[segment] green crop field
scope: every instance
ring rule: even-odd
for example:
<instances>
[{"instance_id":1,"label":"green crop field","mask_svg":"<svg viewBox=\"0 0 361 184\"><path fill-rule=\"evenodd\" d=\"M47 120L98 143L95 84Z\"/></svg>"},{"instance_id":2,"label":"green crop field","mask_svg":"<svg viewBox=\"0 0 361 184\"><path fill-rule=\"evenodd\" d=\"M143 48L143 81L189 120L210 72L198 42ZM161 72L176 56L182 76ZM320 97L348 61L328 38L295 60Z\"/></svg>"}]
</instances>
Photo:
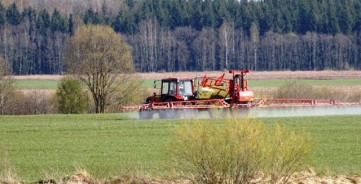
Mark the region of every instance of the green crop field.
<instances>
[{"instance_id":1,"label":"green crop field","mask_svg":"<svg viewBox=\"0 0 361 184\"><path fill-rule=\"evenodd\" d=\"M346 86L355 85L361 85L361 79L336 79L326 80L302 79L295 79L295 81L297 81L301 83L313 86L339 86L348 85ZM279 87L285 84L290 79L271 79L267 80L249 80L249 84L250 88L257 87ZM142 85L145 87L152 88L154 85L154 80L150 79L148 79L143 81ZM158 82L157 84L159 88L160 86L160 82Z\"/></svg>"},{"instance_id":2,"label":"green crop field","mask_svg":"<svg viewBox=\"0 0 361 184\"><path fill-rule=\"evenodd\" d=\"M361 85L361 79L335 79L327 80L321 79L317 80L313 79L295 79L295 81L297 81L301 83L313 86L334 86L353 85ZM279 87L286 83L290 79L272 79L268 80L251 80L249 81L249 85L252 87Z\"/></svg>"},{"instance_id":3,"label":"green crop field","mask_svg":"<svg viewBox=\"0 0 361 184\"><path fill-rule=\"evenodd\" d=\"M0 163L9 162L11 167L15 168L16 173L22 180L29 181L71 174L78 168L84 169L96 177L104 178L126 172L134 172L155 176L160 176L166 173L164 165L168 155L164 148L166 144L171 138L173 129L186 121L184 120L152 120L144 121L133 118L131 114L108 114L92 115L49 115L27 116L0 116ZM313 152L311 156L312 161L310 166L320 173L332 173L361 174L361 115L359 116L336 116L314 117L270 118L263 119L268 126L278 122L296 131L304 130L311 135L313 142Z\"/></svg>"},{"instance_id":4,"label":"green crop field","mask_svg":"<svg viewBox=\"0 0 361 184\"><path fill-rule=\"evenodd\" d=\"M56 89L57 86L59 82L58 80L53 80L33 79L20 79L16 80L16 86L20 89ZM327 80L319 79L321 80L309 79L295 79L298 81L302 83L314 86L328 86L357 85L361 85L361 79L335 79ZM289 79L271 79L267 80L250 80L249 83L250 87L277 87L281 86L286 83ZM144 79L142 82L142 86L148 88L153 88L154 84L154 80L152 79ZM160 87L160 81L156 84Z\"/></svg>"},{"instance_id":5,"label":"green crop field","mask_svg":"<svg viewBox=\"0 0 361 184\"><path fill-rule=\"evenodd\" d=\"M17 79L15 85L16 83L16 87L20 89L56 89L59 82L58 80L49 80L31 79Z\"/></svg>"}]
</instances>

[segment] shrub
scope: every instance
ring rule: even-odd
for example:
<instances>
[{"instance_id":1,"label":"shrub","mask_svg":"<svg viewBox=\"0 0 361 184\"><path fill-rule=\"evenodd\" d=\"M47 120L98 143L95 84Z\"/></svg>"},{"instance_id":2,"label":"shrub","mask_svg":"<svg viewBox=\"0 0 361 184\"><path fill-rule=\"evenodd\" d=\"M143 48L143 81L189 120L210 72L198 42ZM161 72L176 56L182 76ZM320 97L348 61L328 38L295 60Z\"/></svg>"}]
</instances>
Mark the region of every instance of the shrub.
<instances>
[{"instance_id":1,"label":"shrub","mask_svg":"<svg viewBox=\"0 0 361 184\"><path fill-rule=\"evenodd\" d=\"M10 76L11 74L11 70L9 65L5 59L1 56L0 57L0 115L6 114L7 107L9 102L13 96L13 94L15 91L14 83L14 79Z\"/></svg>"},{"instance_id":2,"label":"shrub","mask_svg":"<svg viewBox=\"0 0 361 184\"><path fill-rule=\"evenodd\" d=\"M277 98L314 98L315 96L315 91L313 87L309 85L307 85L301 82L294 80L289 80L284 84L278 88L278 89L275 96Z\"/></svg>"},{"instance_id":3,"label":"shrub","mask_svg":"<svg viewBox=\"0 0 361 184\"><path fill-rule=\"evenodd\" d=\"M106 112L114 113L115 112L119 112L119 106L122 105L130 105L141 104L145 102L146 97L150 96L152 93L145 89L140 87L142 83L138 80L130 80L125 82L118 84L120 85L116 88L116 92L111 96L108 104L107 105ZM132 90L132 93L128 92Z\"/></svg>"},{"instance_id":4,"label":"shrub","mask_svg":"<svg viewBox=\"0 0 361 184\"><path fill-rule=\"evenodd\" d=\"M18 182L18 178L14 167L13 166L10 161L8 152L4 146L1 146L0 149L0 183L17 184L19 183L20 184L20 182Z\"/></svg>"},{"instance_id":5,"label":"shrub","mask_svg":"<svg viewBox=\"0 0 361 184\"><path fill-rule=\"evenodd\" d=\"M353 95L352 93L348 99L349 101L354 102L361 102L361 93L354 93Z\"/></svg>"},{"instance_id":6,"label":"shrub","mask_svg":"<svg viewBox=\"0 0 361 184\"><path fill-rule=\"evenodd\" d=\"M66 77L61 80L56 92L56 96L58 107L59 112L61 113L68 114L73 114L82 113L86 110L87 104L87 95L83 91L80 81L67 77Z\"/></svg>"},{"instance_id":7,"label":"shrub","mask_svg":"<svg viewBox=\"0 0 361 184\"><path fill-rule=\"evenodd\" d=\"M172 164L178 172L183 173L189 178L201 183L248 183L255 179L262 180L266 180L270 183L275 182L283 182L287 181L290 175L301 167L309 150L308 143L300 136L288 131L280 126L273 128L266 128L260 120L245 118L228 118L224 122L220 123L210 120L194 120L186 123L177 128L175 134L175 138L169 148L171 155ZM254 178L260 173L264 173L268 177Z\"/></svg>"},{"instance_id":8,"label":"shrub","mask_svg":"<svg viewBox=\"0 0 361 184\"><path fill-rule=\"evenodd\" d=\"M284 127L279 126L281 125L276 124L274 128L269 131L267 140L268 144L268 149L267 157L266 161L268 162L265 168L265 172L269 174L270 178L270 183L286 183L294 172L301 168L304 163L306 162L307 156L310 151L310 147L309 138L308 134L304 133L298 135Z\"/></svg>"},{"instance_id":9,"label":"shrub","mask_svg":"<svg viewBox=\"0 0 361 184\"><path fill-rule=\"evenodd\" d=\"M333 88L327 87L316 87L309 85L306 84L296 80L289 80L283 85L279 87L274 96L277 98L305 98L320 99L329 100L333 99L338 100L343 100L341 101L347 100L347 94L339 91L339 90Z\"/></svg>"},{"instance_id":10,"label":"shrub","mask_svg":"<svg viewBox=\"0 0 361 184\"><path fill-rule=\"evenodd\" d=\"M50 91L38 90L31 90L25 92L23 91L17 90L13 90L12 95L11 93L11 98L8 99L6 104L4 107L3 114L12 115L38 114L44 114L55 113L54 107L55 107L54 103L52 99L52 94L48 92Z\"/></svg>"},{"instance_id":11,"label":"shrub","mask_svg":"<svg viewBox=\"0 0 361 184\"><path fill-rule=\"evenodd\" d=\"M14 97L14 93L16 92L13 79L9 78L5 79L1 79L1 76L0 79L0 115L2 115L7 114L7 113L9 106L9 105Z\"/></svg>"}]
</instances>

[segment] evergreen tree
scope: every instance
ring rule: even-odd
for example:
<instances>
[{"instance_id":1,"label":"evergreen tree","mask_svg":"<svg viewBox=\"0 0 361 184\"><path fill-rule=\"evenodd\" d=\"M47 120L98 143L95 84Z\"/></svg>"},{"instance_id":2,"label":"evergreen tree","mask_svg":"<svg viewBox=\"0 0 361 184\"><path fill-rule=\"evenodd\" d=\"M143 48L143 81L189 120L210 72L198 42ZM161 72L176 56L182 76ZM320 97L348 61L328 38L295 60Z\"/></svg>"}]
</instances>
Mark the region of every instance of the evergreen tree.
<instances>
[{"instance_id":1,"label":"evergreen tree","mask_svg":"<svg viewBox=\"0 0 361 184\"><path fill-rule=\"evenodd\" d=\"M201 0L189 0L189 4L191 12L190 13L190 25L195 29L199 31L200 30L203 28L203 22L202 20L203 16L202 7L203 1Z\"/></svg>"},{"instance_id":2,"label":"evergreen tree","mask_svg":"<svg viewBox=\"0 0 361 184\"><path fill-rule=\"evenodd\" d=\"M134 34L137 30L137 26L134 19L134 16L131 15L129 11L125 11L119 11L118 15L116 16L115 20L112 24L113 29L117 32L123 33L126 34Z\"/></svg>"},{"instance_id":3,"label":"evergreen tree","mask_svg":"<svg viewBox=\"0 0 361 184\"><path fill-rule=\"evenodd\" d=\"M60 13L56 8L53 12L53 13L51 17L51 30L53 33L58 31L64 33L67 31L67 24L66 20Z\"/></svg>"},{"instance_id":4,"label":"evergreen tree","mask_svg":"<svg viewBox=\"0 0 361 184\"><path fill-rule=\"evenodd\" d=\"M127 6L131 9L133 9L136 3L135 0L125 0Z\"/></svg>"},{"instance_id":5,"label":"evergreen tree","mask_svg":"<svg viewBox=\"0 0 361 184\"><path fill-rule=\"evenodd\" d=\"M100 19L102 22L102 24L109 25L111 24L112 20L113 19L111 15L111 11L108 7L105 0L104 2L103 0L103 3L101 9Z\"/></svg>"},{"instance_id":6,"label":"evergreen tree","mask_svg":"<svg viewBox=\"0 0 361 184\"><path fill-rule=\"evenodd\" d=\"M42 35L46 35L49 30L51 21L50 18L50 16L47 10L45 9L44 9L40 11L38 16L37 19L37 28L38 32Z\"/></svg>"},{"instance_id":7,"label":"evergreen tree","mask_svg":"<svg viewBox=\"0 0 361 184\"><path fill-rule=\"evenodd\" d=\"M26 33L24 33L24 35L25 39L24 39L23 43L25 43L24 50L25 48L24 55L24 60L26 61L22 61L27 65L23 67L22 72L24 74L36 74L38 71L34 66L36 62L35 55L36 47L35 47L37 40L40 36L37 33L36 24L36 20L37 12L34 8L28 7L23 10L22 14L24 22L28 29Z\"/></svg>"},{"instance_id":8,"label":"evergreen tree","mask_svg":"<svg viewBox=\"0 0 361 184\"><path fill-rule=\"evenodd\" d=\"M266 17L265 13L267 13L267 9L266 9L262 6L257 7L257 10L252 4L252 2L245 1L241 1L240 11L240 15L239 19L242 19L239 21L235 21L237 22L241 22L235 26L241 28L246 32L249 32L252 22L256 19L260 19L256 21L259 22L261 29L260 27L261 32L265 32L268 31L269 27L268 23L265 18ZM257 18L255 15L253 14L257 14Z\"/></svg>"},{"instance_id":9,"label":"evergreen tree","mask_svg":"<svg viewBox=\"0 0 361 184\"><path fill-rule=\"evenodd\" d=\"M172 12L167 15L170 17L169 26L172 30L176 28L176 27L180 27L185 25L186 14L186 10L184 9L185 3L182 2L182 0L168 0L167 7L169 10L167 11Z\"/></svg>"},{"instance_id":10,"label":"evergreen tree","mask_svg":"<svg viewBox=\"0 0 361 184\"><path fill-rule=\"evenodd\" d=\"M0 2L0 27L4 25L6 21L6 10L1 1Z\"/></svg>"},{"instance_id":11,"label":"evergreen tree","mask_svg":"<svg viewBox=\"0 0 361 184\"><path fill-rule=\"evenodd\" d=\"M339 21L338 23L342 32L347 35L351 33L352 29L355 24L356 19L354 18L356 17L355 15L356 13L352 7L354 6L354 1L349 0L349 1L340 2L342 1L336 1L336 7L339 7L337 12L337 16Z\"/></svg>"},{"instance_id":12,"label":"evergreen tree","mask_svg":"<svg viewBox=\"0 0 361 184\"><path fill-rule=\"evenodd\" d=\"M361 3L360 1L356 1L354 6L355 10L355 16L354 14L355 18L354 16L355 20L355 23L353 27L353 30L352 30L355 34L355 31L358 35L361 29Z\"/></svg>"},{"instance_id":13,"label":"evergreen tree","mask_svg":"<svg viewBox=\"0 0 361 184\"><path fill-rule=\"evenodd\" d=\"M325 20L327 20L327 23L325 29L326 33L328 33L335 34L340 32L339 21L339 17L337 17L337 13L338 9L335 6L335 2L333 1L328 1L327 7L326 13L327 11L327 16Z\"/></svg>"},{"instance_id":14,"label":"evergreen tree","mask_svg":"<svg viewBox=\"0 0 361 184\"><path fill-rule=\"evenodd\" d=\"M45 9L44 9L40 11L36 21L37 35L35 39L36 49L36 57L35 55L36 60L35 64L34 64L38 73L43 74L50 74L51 70L49 69L49 65L51 61L50 43L49 43L51 31L50 28L50 16L47 10Z\"/></svg>"},{"instance_id":15,"label":"evergreen tree","mask_svg":"<svg viewBox=\"0 0 361 184\"><path fill-rule=\"evenodd\" d=\"M19 2L14 3L4 8L5 1L0 1L0 50L16 74L33 74L56 73L60 71L62 53L65 47L65 40L76 32L77 26L83 23L90 24L102 24L111 25L115 31L126 35L126 41L132 45L136 66L139 71L184 70L194 70L197 62L205 60L199 56L208 56L210 66L220 69L224 68L225 62L229 67L252 68L255 64L258 70L269 69L273 70L282 69L318 69L329 68L341 69L348 67L360 68L361 53L359 43L359 33L361 29L361 0L338 1L334 0L227 0L129 0L119 1L109 0L97 5L99 9L92 9L93 3L66 9L62 1L58 1L61 5L51 10L53 4L45 2L41 5L47 9L41 9L35 6L18 8ZM252 39L252 23L258 24L259 40L255 43ZM222 25L227 22L232 29L232 37L226 36L220 37L221 33L226 34ZM202 44L210 40L216 45L216 50L206 51ZM211 32L215 33L216 37L207 39ZM145 63L150 57L152 61L152 65ZM208 49L215 49L209 45ZM201 70L205 67L197 67ZM149 58L147 53L151 53Z\"/></svg>"},{"instance_id":16,"label":"evergreen tree","mask_svg":"<svg viewBox=\"0 0 361 184\"><path fill-rule=\"evenodd\" d=\"M313 1L314 0L306 0L302 1L299 1L298 5L299 7L299 15L298 19L299 21L299 25L295 25L297 26L297 29L296 29L299 33L304 34L307 32L309 32L316 31L318 26L318 20L320 15L318 9L318 3Z\"/></svg>"},{"instance_id":17,"label":"evergreen tree","mask_svg":"<svg viewBox=\"0 0 361 184\"><path fill-rule=\"evenodd\" d=\"M243 23L245 18L242 13L245 13L243 12L242 11L241 2L239 2L236 0L232 0L227 4L226 4L230 19L228 22L233 22L236 29L238 29L240 28L242 23Z\"/></svg>"},{"instance_id":18,"label":"evergreen tree","mask_svg":"<svg viewBox=\"0 0 361 184\"><path fill-rule=\"evenodd\" d=\"M36 19L37 11L34 9L30 7L28 7L24 9L22 13L22 17L25 19L27 19L31 22L36 21Z\"/></svg>"},{"instance_id":19,"label":"evergreen tree","mask_svg":"<svg viewBox=\"0 0 361 184\"><path fill-rule=\"evenodd\" d=\"M18 9L16 4L15 2L11 4L8 8L6 12L6 14L7 22L12 25L18 25L20 24L22 20L21 19L21 14Z\"/></svg>"},{"instance_id":20,"label":"evergreen tree","mask_svg":"<svg viewBox=\"0 0 361 184\"><path fill-rule=\"evenodd\" d=\"M73 36L75 31L75 26L74 28L75 24L74 26L73 14L71 14L69 15L68 26L68 34L69 32L70 36Z\"/></svg>"},{"instance_id":21,"label":"evergreen tree","mask_svg":"<svg viewBox=\"0 0 361 184\"><path fill-rule=\"evenodd\" d=\"M85 14L83 18L83 22L86 24L103 24L104 22L102 16L97 12L96 12L91 8L89 8Z\"/></svg>"},{"instance_id":22,"label":"evergreen tree","mask_svg":"<svg viewBox=\"0 0 361 184\"><path fill-rule=\"evenodd\" d=\"M235 20L237 15L239 15L239 2L229 1L229 2L221 0L216 0L214 1L213 2L213 10L215 15L214 20L216 29L217 28L221 27L221 25L225 22L234 23L234 19ZM230 6L227 5L230 4ZM233 16L232 14L233 12Z\"/></svg>"},{"instance_id":23,"label":"evergreen tree","mask_svg":"<svg viewBox=\"0 0 361 184\"><path fill-rule=\"evenodd\" d=\"M216 25L214 12L212 0L204 0L202 3L202 12L203 10L202 17L202 27L215 27Z\"/></svg>"},{"instance_id":24,"label":"evergreen tree","mask_svg":"<svg viewBox=\"0 0 361 184\"><path fill-rule=\"evenodd\" d=\"M89 8L85 14L83 18L84 25L85 24L91 24L93 19L94 13L92 8Z\"/></svg>"},{"instance_id":25,"label":"evergreen tree","mask_svg":"<svg viewBox=\"0 0 361 184\"><path fill-rule=\"evenodd\" d=\"M138 21L147 20L148 20L154 17L155 16L154 13L153 0L149 1L141 1L139 7L140 5L140 7L137 12L137 15L135 16L138 16L140 20Z\"/></svg>"}]
</instances>

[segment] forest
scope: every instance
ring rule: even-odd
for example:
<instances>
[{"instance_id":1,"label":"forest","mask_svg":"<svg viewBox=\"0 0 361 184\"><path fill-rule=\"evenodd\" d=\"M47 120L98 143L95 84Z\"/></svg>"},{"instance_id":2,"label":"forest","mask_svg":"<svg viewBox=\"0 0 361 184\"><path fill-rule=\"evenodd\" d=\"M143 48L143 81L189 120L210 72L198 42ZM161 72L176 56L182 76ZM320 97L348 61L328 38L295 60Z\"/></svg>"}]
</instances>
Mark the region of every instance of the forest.
<instances>
[{"instance_id":1,"label":"forest","mask_svg":"<svg viewBox=\"0 0 361 184\"><path fill-rule=\"evenodd\" d=\"M361 69L361 0L237 0L75 0L48 0L44 1L22 0L1 0L0 5L0 53L11 66L13 74L18 75L45 74L66 74L64 56L68 40L76 31L79 26L85 24L99 24L112 27L115 31L123 36L132 48L132 54L137 72L199 71L233 69L248 69L260 71L283 70L340 70Z\"/></svg>"}]
</instances>

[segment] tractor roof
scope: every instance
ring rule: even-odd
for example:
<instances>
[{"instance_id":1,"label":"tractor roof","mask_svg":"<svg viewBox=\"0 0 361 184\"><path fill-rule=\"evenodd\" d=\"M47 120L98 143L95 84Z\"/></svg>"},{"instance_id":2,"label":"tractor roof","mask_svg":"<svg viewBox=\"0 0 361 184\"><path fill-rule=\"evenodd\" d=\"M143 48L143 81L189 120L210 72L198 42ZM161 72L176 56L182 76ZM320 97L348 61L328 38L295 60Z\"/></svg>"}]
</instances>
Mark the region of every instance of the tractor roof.
<instances>
[{"instance_id":1,"label":"tractor roof","mask_svg":"<svg viewBox=\"0 0 361 184\"><path fill-rule=\"evenodd\" d=\"M163 78L162 81L179 81L177 80L182 81L189 81L193 80L193 78L185 77L172 77L174 78L171 77L169 78Z\"/></svg>"}]
</instances>

